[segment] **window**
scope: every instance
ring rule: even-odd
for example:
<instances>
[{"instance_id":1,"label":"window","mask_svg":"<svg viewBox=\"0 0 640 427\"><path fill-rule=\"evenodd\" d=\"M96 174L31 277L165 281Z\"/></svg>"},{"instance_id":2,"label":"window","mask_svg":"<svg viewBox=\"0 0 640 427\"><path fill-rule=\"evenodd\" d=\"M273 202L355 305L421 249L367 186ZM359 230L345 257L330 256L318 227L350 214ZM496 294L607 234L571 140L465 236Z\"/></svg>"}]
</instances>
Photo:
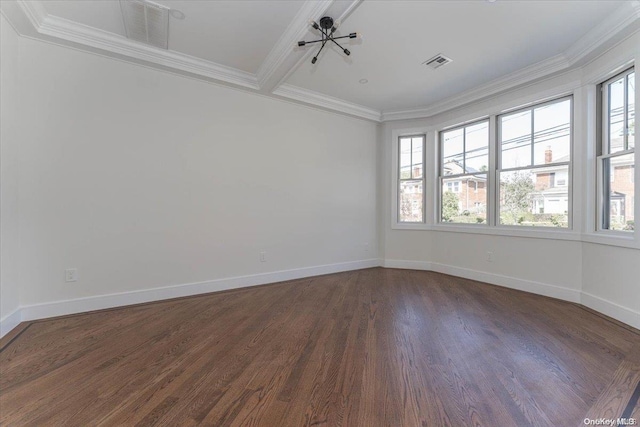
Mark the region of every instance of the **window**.
<instances>
[{"instance_id":1,"label":"window","mask_svg":"<svg viewBox=\"0 0 640 427\"><path fill-rule=\"evenodd\" d=\"M569 212L570 188L567 183L571 161L572 127L572 98L566 97L498 116L498 165L496 177L499 183L498 208L498 223L502 225L524 226L569 227ZM565 178L562 186L557 178L561 176Z\"/></svg>"},{"instance_id":2,"label":"window","mask_svg":"<svg viewBox=\"0 0 640 427\"><path fill-rule=\"evenodd\" d=\"M488 177L489 153L489 120L479 122L445 131L440 132L440 186L441 190L440 199L440 218L441 222L478 224L486 223L486 211L487 195L485 183Z\"/></svg>"},{"instance_id":3,"label":"window","mask_svg":"<svg viewBox=\"0 0 640 427\"><path fill-rule=\"evenodd\" d=\"M400 137L398 146L399 150L399 191L398 218L400 222L409 223L424 222L424 189L425 187L423 165L424 165L424 151L425 135L417 136Z\"/></svg>"},{"instance_id":4,"label":"window","mask_svg":"<svg viewBox=\"0 0 640 427\"><path fill-rule=\"evenodd\" d=\"M601 84L602 106L601 124L602 132L601 142L598 152L598 166L599 230L630 231L634 230L634 205L635 137L634 133L635 125L635 77L634 70L630 69Z\"/></svg>"},{"instance_id":5,"label":"window","mask_svg":"<svg viewBox=\"0 0 640 427\"><path fill-rule=\"evenodd\" d=\"M456 193L460 192L460 181L448 181L450 182L446 182L447 191L450 191Z\"/></svg>"}]
</instances>

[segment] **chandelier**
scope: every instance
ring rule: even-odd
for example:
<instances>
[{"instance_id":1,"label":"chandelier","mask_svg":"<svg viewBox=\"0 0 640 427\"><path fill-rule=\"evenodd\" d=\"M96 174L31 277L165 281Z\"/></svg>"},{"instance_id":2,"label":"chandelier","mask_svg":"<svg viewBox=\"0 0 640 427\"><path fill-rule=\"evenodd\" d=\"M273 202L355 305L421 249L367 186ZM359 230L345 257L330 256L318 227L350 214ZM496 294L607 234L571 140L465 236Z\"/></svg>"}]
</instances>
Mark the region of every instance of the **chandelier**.
<instances>
[{"instance_id":1,"label":"chandelier","mask_svg":"<svg viewBox=\"0 0 640 427\"><path fill-rule=\"evenodd\" d=\"M331 17L325 16L320 19L319 24L313 20L310 20L310 24L315 30L319 30L321 33L321 39L310 41L299 41L297 46L302 47L308 44L318 43L322 43L321 47L311 61L312 65L316 63L318 56L328 41L332 42L336 45L343 51L345 55L349 56L351 52L347 49L342 47L336 40L347 38L353 39L361 37L359 33L351 33L345 36L334 37L333 35L336 30L338 25Z\"/></svg>"}]
</instances>

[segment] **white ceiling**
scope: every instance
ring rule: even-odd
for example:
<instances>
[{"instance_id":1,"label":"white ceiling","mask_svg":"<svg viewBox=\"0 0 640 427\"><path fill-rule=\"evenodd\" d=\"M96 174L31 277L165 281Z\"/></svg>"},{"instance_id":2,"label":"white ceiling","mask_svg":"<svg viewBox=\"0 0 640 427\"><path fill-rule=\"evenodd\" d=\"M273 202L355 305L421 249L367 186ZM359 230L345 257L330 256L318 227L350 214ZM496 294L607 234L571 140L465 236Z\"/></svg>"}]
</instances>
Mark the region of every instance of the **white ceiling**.
<instances>
[{"instance_id":1,"label":"white ceiling","mask_svg":"<svg viewBox=\"0 0 640 427\"><path fill-rule=\"evenodd\" d=\"M431 114L451 108L453 100L468 100L488 95L551 73L565 70L599 53L605 48L640 27L640 1L594 0L576 1L442 0L438 1L344 0L244 0L228 1L154 0L185 15L183 20L170 16L168 51L126 39L119 0L1 0L0 8L21 34L102 53L209 80L256 90L268 95L287 98L374 120ZM317 36L307 23L310 18L318 19L325 15L343 19L337 34L363 32L363 40L347 40L344 45L353 53L347 58L334 46L327 45L315 66L309 62L319 45L297 48L295 41L313 39ZM435 71L421 64L438 53L449 56L453 62ZM368 84L359 84L360 79L368 79Z\"/></svg>"},{"instance_id":2,"label":"white ceiling","mask_svg":"<svg viewBox=\"0 0 640 427\"><path fill-rule=\"evenodd\" d=\"M610 1L495 1L474 1L364 1L343 25L347 31L363 31L364 37L360 44L349 48L353 54L348 58L334 52L325 52L315 65L306 62L289 78L288 83L380 110L403 110L428 105L554 56L563 52L598 23L601 18L613 12L622 2ZM439 53L449 56L453 62L435 71L421 64ZM365 77L369 82L365 85L357 83Z\"/></svg>"}]
</instances>

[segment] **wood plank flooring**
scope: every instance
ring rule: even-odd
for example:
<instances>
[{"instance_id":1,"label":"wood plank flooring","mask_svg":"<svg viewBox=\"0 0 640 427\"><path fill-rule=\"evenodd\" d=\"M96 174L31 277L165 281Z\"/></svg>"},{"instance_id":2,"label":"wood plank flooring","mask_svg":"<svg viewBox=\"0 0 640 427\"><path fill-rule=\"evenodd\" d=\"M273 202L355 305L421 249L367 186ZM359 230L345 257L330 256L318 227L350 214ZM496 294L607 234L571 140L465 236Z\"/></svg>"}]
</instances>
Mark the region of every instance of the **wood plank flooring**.
<instances>
[{"instance_id":1,"label":"wood plank flooring","mask_svg":"<svg viewBox=\"0 0 640 427\"><path fill-rule=\"evenodd\" d=\"M323 426L580 426L585 418L618 418L626 411L631 416L640 416L640 405L632 401L640 380L640 332L606 319L575 304L431 272L375 268L291 281L277 284L33 322L24 325L0 346L0 425L17 426Z\"/></svg>"}]
</instances>

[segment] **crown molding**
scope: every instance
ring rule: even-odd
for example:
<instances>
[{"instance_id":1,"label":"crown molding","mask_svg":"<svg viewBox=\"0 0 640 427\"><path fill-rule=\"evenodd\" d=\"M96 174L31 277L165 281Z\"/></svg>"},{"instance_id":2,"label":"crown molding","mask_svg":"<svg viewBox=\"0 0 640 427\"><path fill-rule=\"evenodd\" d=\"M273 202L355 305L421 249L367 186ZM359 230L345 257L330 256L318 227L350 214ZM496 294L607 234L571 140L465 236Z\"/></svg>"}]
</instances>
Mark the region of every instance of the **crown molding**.
<instances>
[{"instance_id":1,"label":"crown molding","mask_svg":"<svg viewBox=\"0 0 640 427\"><path fill-rule=\"evenodd\" d=\"M24 13L32 24L35 29L39 28L44 22L48 15L43 5L38 1L27 1L19 0L18 4L22 9Z\"/></svg>"},{"instance_id":2,"label":"crown molding","mask_svg":"<svg viewBox=\"0 0 640 427\"><path fill-rule=\"evenodd\" d=\"M427 118L432 116L479 100L550 75L563 70L569 67L569 61L561 54L517 71L465 92L445 99L428 107L415 109L382 112L382 121L402 120L406 119Z\"/></svg>"},{"instance_id":3,"label":"crown molding","mask_svg":"<svg viewBox=\"0 0 640 427\"><path fill-rule=\"evenodd\" d=\"M623 32L626 28L631 27L635 22L640 20L640 1L634 0L625 3L615 10L614 13L601 20L598 25L593 28L565 51L564 54L572 66L576 64L584 59L588 58L590 54L596 52L602 46ZM631 28L632 32L635 29Z\"/></svg>"},{"instance_id":4,"label":"crown molding","mask_svg":"<svg viewBox=\"0 0 640 427\"><path fill-rule=\"evenodd\" d=\"M122 58L149 63L180 73L256 90L258 89L257 79L253 74L219 64L176 52L163 50L132 41L122 36L47 14L40 2L19 0L5 3L15 3L33 26L36 31L25 31L23 35L29 36L58 44L67 45Z\"/></svg>"},{"instance_id":5,"label":"crown molding","mask_svg":"<svg viewBox=\"0 0 640 427\"><path fill-rule=\"evenodd\" d=\"M381 115L380 111L332 97L306 89L287 84L281 84L272 94L284 98L289 99L340 112L354 116L377 122L381 122Z\"/></svg>"},{"instance_id":6,"label":"crown molding","mask_svg":"<svg viewBox=\"0 0 640 427\"><path fill-rule=\"evenodd\" d=\"M38 32L44 35L95 48L112 53L163 66L179 71L252 89L258 89L257 79L253 74L173 51L166 51L142 44L114 34L53 16L48 16L40 26Z\"/></svg>"},{"instance_id":7,"label":"crown molding","mask_svg":"<svg viewBox=\"0 0 640 427\"><path fill-rule=\"evenodd\" d=\"M296 42L302 39L308 30L308 20L320 16L326 12L335 0L315 1L317 0L306 0L303 5L285 31L276 44L269 53L259 68L256 74L258 83L261 89L264 89L269 80L278 69L285 63L287 59L293 52ZM269 90L273 88L265 88Z\"/></svg>"}]
</instances>

